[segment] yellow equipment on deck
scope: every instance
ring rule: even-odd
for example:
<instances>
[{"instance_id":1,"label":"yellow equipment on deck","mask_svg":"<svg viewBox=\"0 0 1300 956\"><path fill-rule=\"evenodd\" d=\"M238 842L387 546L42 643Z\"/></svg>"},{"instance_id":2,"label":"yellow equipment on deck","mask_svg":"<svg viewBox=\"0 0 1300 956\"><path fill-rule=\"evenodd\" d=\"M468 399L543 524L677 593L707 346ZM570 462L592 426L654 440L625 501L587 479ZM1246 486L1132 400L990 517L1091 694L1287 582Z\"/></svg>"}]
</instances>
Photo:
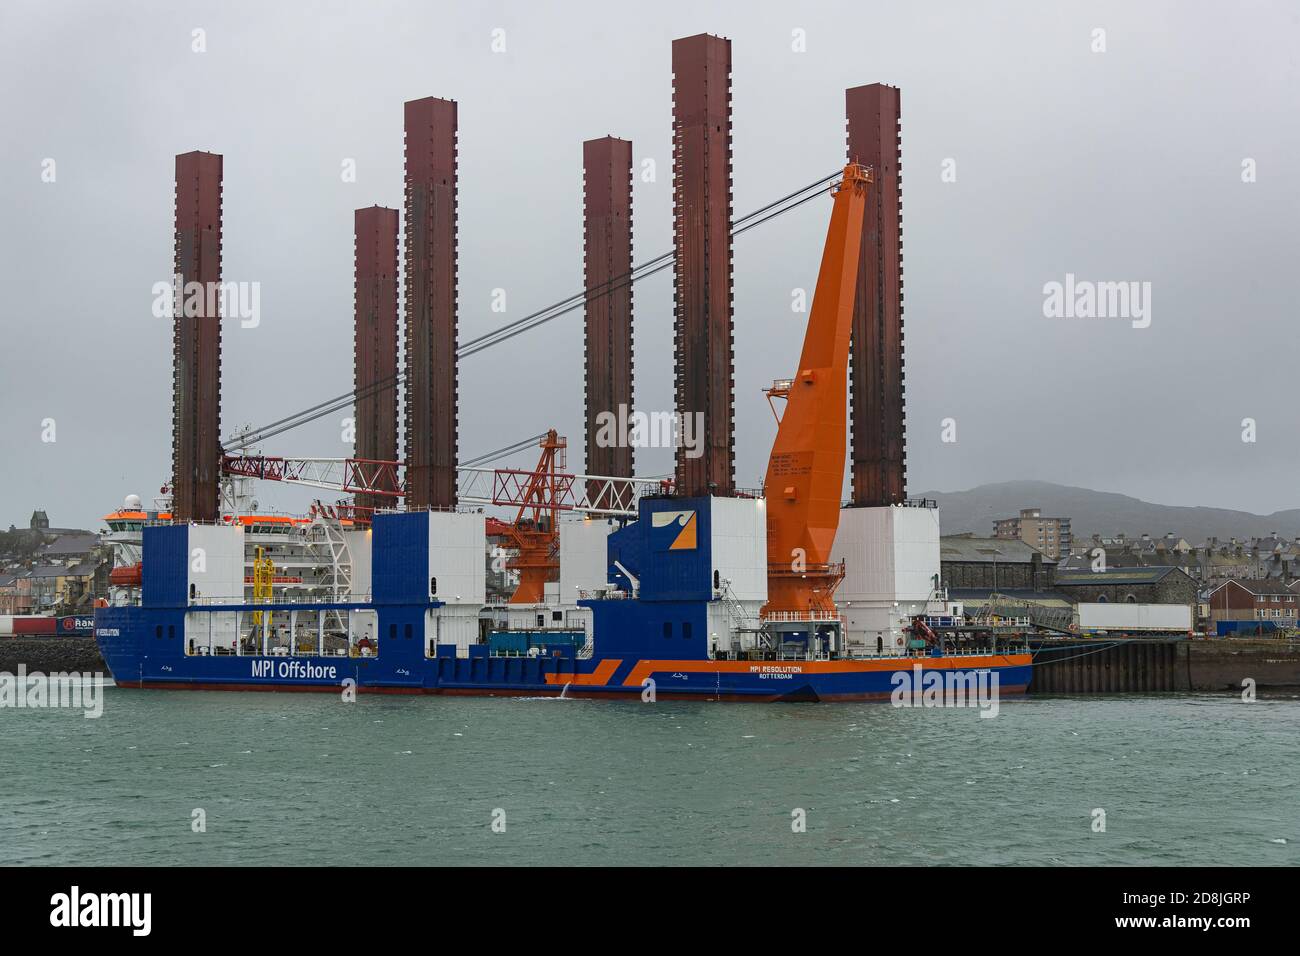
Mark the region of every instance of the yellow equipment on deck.
<instances>
[{"instance_id":1,"label":"yellow equipment on deck","mask_svg":"<svg viewBox=\"0 0 1300 956\"><path fill-rule=\"evenodd\" d=\"M253 569L253 603L269 603L273 597L274 563L266 554L265 548L258 546L255 550L255 559ZM263 611L253 611L252 618L254 626L261 629Z\"/></svg>"}]
</instances>

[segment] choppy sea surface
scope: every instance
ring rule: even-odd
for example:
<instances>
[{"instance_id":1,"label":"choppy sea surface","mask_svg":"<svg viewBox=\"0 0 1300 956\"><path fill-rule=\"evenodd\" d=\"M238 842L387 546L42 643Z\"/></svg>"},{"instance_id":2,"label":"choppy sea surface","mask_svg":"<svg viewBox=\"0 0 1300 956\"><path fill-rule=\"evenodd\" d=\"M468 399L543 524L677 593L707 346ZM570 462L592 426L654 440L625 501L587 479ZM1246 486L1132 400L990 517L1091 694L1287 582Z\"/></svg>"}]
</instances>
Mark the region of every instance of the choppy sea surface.
<instances>
[{"instance_id":1,"label":"choppy sea surface","mask_svg":"<svg viewBox=\"0 0 1300 956\"><path fill-rule=\"evenodd\" d=\"M1158 864L1294 865L1300 862L1300 699L1287 695L1246 703L1232 696L1037 697L1003 703L995 719L967 709L897 709L885 704L761 704L366 696L347 704L334 695L119 690L108 686L98 720L74 710L0 709L0 864L864 864Z\"/></svg>"}]
</instances>

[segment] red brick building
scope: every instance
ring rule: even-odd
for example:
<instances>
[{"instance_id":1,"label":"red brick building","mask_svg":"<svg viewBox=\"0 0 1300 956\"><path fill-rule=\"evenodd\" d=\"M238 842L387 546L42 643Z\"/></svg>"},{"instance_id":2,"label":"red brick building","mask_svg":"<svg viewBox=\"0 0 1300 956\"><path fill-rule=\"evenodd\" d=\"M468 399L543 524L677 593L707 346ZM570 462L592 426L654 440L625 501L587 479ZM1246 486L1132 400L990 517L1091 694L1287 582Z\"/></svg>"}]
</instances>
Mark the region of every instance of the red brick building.
<instances>
[{"instance_id":1,"label":"red brick building","mask_svg":"<svg viewBox=\"0 0 1300 956\"><path fill-rule=\"evenodd\" d=\"M1209 621L1212 629L1221 621L1240 622L1244 621L1271 622L1277 627L1294 627L1297 623L1297 611L1300 607L1300 599L1294 591L1278 583L1263 581L1246 581L1230 579L1212 590L1208 597Z\"/></svg>"}]
</instances>

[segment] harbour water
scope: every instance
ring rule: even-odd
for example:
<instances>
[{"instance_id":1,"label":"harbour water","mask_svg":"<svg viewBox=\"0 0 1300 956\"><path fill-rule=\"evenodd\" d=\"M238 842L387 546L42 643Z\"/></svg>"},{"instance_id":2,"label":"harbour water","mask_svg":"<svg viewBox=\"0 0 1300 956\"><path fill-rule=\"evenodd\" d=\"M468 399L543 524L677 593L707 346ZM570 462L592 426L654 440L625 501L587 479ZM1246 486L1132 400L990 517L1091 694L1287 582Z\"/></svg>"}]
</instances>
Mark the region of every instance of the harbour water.
<instances>
[{"instance_id":1,"label":"harbour water","mask_svg":"<svg viewBox=\"0 0 1300 956\"><path fill-rule=\"evenodd\" d=\"M1234 695L1040 697L1004 702L993 720L972 709L897 709L885 704L747 704L367 696L346 704L334 695L139 691L107 687L100 719L86 719L76 710L0 710L4 747L0 792L0 862L7 864L765 864L1294 865L1300 862L1300 699L1290 694L1244 703Z\"/></svg>"}]
</instances>

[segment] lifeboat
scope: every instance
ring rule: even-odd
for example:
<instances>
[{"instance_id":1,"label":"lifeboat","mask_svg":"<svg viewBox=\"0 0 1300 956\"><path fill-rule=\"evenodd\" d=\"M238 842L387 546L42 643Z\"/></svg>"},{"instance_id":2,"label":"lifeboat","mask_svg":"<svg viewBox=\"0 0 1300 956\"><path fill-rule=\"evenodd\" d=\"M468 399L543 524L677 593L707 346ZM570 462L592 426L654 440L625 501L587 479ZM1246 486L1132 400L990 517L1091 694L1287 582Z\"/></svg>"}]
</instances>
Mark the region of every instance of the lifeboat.
<instances>
[{"instance_id":1,"label":"lifeboat","mask_svg":"<svg viewBox=\"0 0 1300 956\"><path fill-rule=\"evenodd\" d=\"M140 587L142 582L142 563L138 562L134 564L115 567L111 570L109 580L111 585L121 587Z\"/></svg>"}]
</instances>

